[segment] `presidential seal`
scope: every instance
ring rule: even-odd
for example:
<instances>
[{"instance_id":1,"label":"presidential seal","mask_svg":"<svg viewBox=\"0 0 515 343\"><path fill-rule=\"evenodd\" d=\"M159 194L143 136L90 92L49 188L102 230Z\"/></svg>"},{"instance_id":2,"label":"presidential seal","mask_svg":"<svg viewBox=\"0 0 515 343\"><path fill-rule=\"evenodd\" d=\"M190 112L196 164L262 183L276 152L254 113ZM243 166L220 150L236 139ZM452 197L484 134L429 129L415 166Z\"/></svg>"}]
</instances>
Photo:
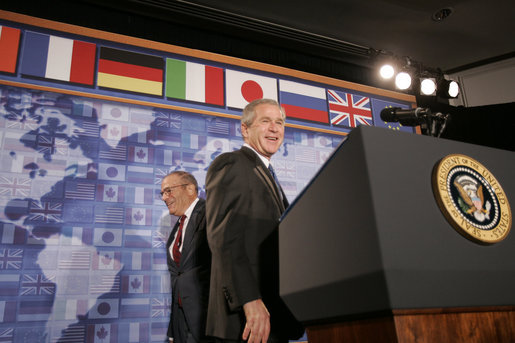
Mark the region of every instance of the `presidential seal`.
<instances>
[{"instance_id":1,"label":"presidential seal","mask_svg":"<svg viewBox=\"0 0 515 343\"><path fill-rule=\"evenodd\" d=\"M460 234L473 241L480 244L493 244L501 241L507 237L511 228L512 220L511 211L507 197L499 182L489 170L477 161L467 156L459 154L453 154L445 157L437 163L433 170L432 181L433 192L440 209L448 221Z\"/></svg>"}]
</instances>

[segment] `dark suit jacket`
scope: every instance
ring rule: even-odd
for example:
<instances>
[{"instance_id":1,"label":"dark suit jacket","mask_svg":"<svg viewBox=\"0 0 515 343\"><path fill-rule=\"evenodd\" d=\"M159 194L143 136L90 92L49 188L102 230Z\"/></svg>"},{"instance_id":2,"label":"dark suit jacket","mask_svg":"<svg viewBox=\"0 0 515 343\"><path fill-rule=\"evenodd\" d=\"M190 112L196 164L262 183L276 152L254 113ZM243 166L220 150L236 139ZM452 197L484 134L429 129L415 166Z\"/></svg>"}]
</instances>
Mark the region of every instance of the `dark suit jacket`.
<instances>
[{"instance_id":1,"label":"dark suit jacket","mask_svg":"<svg viewBox=\"0 0 515 343\"><path fill-rule=\"evenodd\" d=\"M205 205L205 200L199 199L189 219L186 229L181 257L179 267L172 259L169 251L169 247L173 242L175 234L178 229L179 223L177 222L172 231L167 243L167 258L168 268L171 276L172 296L172 310L168 334L169 337L173 337L172 327L174 321L179 320L173 316L179 310L178 297L180 296L184 313L190 329L193 335L197 340L205 335L205 328L209 291L209 287L211 260L211 254L207 243L206 234Z\"/></svg>"},{"instance_id":2,"label":"dark suit jacket","mask_svg":"<svg viewBox=\"0 0 515 343\"><path fill-rule=\"evenodd\" d=\"M271 332L278 337L295 339L303 335L303 329L283 303L279 296L277 230L279 219L288 204L285 195L281 201L280 191L268 170L256 154L250 149L243 147L238 151L222 154L213 161L208 170L206 178L206 210L208 242L212 252L212 271L206 335L235 340L240 339L244 328L245 318L242 307L247 302L261 298L271 315Z\"/></svg>"}]
</instances>

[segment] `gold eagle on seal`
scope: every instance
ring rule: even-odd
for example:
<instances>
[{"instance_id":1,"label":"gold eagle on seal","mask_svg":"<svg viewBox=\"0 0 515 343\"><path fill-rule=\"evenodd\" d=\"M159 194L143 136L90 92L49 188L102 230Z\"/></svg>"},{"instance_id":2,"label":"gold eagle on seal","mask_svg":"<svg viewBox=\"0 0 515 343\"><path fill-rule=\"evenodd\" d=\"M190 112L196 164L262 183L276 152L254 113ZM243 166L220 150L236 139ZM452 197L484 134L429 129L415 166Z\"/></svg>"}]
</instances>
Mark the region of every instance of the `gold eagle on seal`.
<instances>
[{"instance_id":1,"label":"gold eagle on seal","mask_svg":"<svg viewBox=\"0 0 515 343\"><path fill-rule=\"evenodd\" d=\"M466 175L455 178L454 185L458 191L460 196L458 202L463 212L474 217L477 221L482 222L486 219L489 219L491 204L487 201L485 204L483 190L483 186L471 177Z\"/></svg>"}]
</instances>

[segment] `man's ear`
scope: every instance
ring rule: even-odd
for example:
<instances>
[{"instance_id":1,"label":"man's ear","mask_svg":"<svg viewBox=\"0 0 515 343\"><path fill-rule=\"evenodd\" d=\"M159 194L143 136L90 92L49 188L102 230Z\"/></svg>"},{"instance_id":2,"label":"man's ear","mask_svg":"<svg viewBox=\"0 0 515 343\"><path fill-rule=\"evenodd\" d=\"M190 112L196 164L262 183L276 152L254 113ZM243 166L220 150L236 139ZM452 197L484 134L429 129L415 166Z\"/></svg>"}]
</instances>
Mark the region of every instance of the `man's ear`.
<instances>
[{"instance_id":1,"label":"man's ear","mask_svg":"<svg viewBox=\"0 0 515 343\"><path fill-rule=\"evenodd\" d=\"M195 194L195 186L193 184L189 184L186 186L187 192L190 196L191 195Z\"/></svg>"},{"instance_id":2,"label":"man's ear","mask_svg":"<svg viewBox=\"0 0 515 343\"><path fill-rule=\"evenodd\" d=\"M248 128L246 124L245 123L241 123L241 132L243 137L246 138L247 138L248 134Z\"/></svg>"}]
</instances>

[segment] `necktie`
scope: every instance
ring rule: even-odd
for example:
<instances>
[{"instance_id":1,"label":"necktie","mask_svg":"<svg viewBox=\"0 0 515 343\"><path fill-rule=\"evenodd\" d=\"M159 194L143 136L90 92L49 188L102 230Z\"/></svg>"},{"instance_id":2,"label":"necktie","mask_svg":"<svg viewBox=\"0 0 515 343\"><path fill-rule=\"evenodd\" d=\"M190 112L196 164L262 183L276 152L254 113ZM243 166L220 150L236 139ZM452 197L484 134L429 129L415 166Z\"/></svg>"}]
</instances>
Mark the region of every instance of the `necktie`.
<instances>
[{"instance_id":1,"label":"necktie","mask_svg":"<svg viewBox=\"0 0 515 343\"><path fill-rule=\"evenodd\" d=\"M180 222L177 234L174 243L172 251L173 258L177 265L179 265L181 256L181 253L180 249L182 241L182 235L184 222L187 216L183 215L182 215L180 219Z\"/></svg>"},{"instance_id":2,"label":"necktie","mask_svg":"<svg viewBox=\"0 0 515 343\"><path fill-rule=\"evenodd\" d=\"M271 164L269 164L268 168L276 184L279 191L279 195L280 195L282 201L282 195L281 188L279 182L279 181Z\"/></svg>"}]
</instances>

